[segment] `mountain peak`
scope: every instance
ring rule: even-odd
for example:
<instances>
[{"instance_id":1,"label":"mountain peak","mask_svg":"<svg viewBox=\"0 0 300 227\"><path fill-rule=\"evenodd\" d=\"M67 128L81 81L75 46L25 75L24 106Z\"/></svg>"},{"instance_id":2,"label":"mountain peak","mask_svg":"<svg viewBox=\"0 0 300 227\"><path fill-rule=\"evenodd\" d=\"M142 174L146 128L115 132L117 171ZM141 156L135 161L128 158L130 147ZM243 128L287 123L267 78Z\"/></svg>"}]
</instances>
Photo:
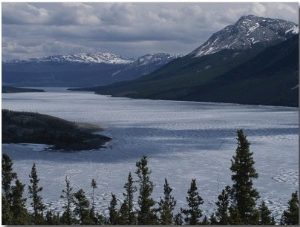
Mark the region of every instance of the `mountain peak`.
<instances>
[{"instance_id":1,"label":"mountain peak","mask_svg":"<svg viewBox=\"0 0 300 227\"><path fill-rule=\"evenodd\" d=\"M234 25L230 25L219 31L215 33L202 45L191 53L190 55L194 55L196 57L200 57L206 55L215 53L225 49L244 50L253 48L254 45L262 45L267 46L281 42L286 40L293 35L298 33L299 26L294 23L290 22L280 19L275 19L253 16L255 15L248 15L246 16L242 16Z\"/></svg>"},{"instance_id":2,"label":"mountain peak","mask_svg":"<svg viewBox=\"0 0 300 227\"><path fill-rule=\"evenodd\" d=\"M116 64L129 64L133 62L135 60L131 59L126 59L118 55L109 53L97 52L95 53L82 53L74 54L56 55L48 56L40 58L33 58L26 60L14 60L7 62L10 63L19 63L24 62L22 63L31 62L62 62L60 63L66 62L87 63L95 63Z\"/></svg>"}]
</instances>

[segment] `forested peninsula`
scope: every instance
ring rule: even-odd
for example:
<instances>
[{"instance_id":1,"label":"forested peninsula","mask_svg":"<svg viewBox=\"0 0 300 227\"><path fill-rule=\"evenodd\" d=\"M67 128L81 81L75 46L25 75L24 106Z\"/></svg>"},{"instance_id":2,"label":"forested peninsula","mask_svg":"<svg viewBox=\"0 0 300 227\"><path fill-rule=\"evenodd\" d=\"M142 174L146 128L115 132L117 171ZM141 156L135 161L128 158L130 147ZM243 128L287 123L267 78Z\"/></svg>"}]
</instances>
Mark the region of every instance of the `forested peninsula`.
<instances>
[{"instance_id":1,"label":"forested peninsula","mask_svg":"<svg viewBox=\"0 0 300 227\"><path fill-rule=\"evenodd\" d=\"M103 130L101 127L80 123L72 122L48 115L30 112L19 112L3 109L2 112L2 143L34 143L50 145L49 149L53 150L74 151L98 149L105 146L105 144L112 139L103 135L95 134L95 132Z\"/></svg>"}]
</instances>

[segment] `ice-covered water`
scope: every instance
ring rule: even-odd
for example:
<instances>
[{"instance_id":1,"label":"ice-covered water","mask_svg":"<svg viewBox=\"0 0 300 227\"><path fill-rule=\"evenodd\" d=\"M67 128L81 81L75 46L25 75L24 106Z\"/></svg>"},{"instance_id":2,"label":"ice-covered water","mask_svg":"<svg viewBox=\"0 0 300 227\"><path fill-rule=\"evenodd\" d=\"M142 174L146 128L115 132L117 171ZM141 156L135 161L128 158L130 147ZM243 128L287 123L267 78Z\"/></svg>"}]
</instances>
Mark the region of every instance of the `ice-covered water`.
<instances>
[{"instance_id":1,"label":"ice-covered water","mask_svg":"<svg viewBox=\"0 0 300 227\"><path fill-rule=\"evenodd\" d=\"M202 209L209 213L214 209L214 203L223 188L227 185L231 185L230 161L235 152L236 146L236 130L242 128L251 144L250 149L254 153L255 167L259 174L259 178L254 182L254 186L259 190L261 197L278 218L285 207L293 192L298 189L298 108L257 106L246 105L146 100L136 100L124 98L115 98L97 95L87 92L70 92L60 88L50 89L44 93L34 93L2 94L2 108L21 111L32 111L51 115L78 122L85 122L100 125L107 129L101 133L114 138L107 148L99 150L70 153L53 152L45 151L42 145L14 145L2 144L2 151L10 155L14 162L14 169L18 174L20 180L28 185L32 164L35 162L40 180L40 185L44 187L42 194L44 202L56 210L60 211L62 200L58 198L65 186L64 178L67 174L75 191L82 187L89 197L92 193L91 182L93 177L97 182L99 187L95 190L97 201L96 210L106 213L111 198L110 193L114 192L121 201L124 187L129 171L134 173L136 169L135 164L144 155L148 156L149 166L152 170L151 178L156 185L152 196L157 200L163 195L164 178L167 178L177 202L177 209L186 206L185 198L192 178L196 178L198 189L204 201Z\"/></svg>"}]
</instances>

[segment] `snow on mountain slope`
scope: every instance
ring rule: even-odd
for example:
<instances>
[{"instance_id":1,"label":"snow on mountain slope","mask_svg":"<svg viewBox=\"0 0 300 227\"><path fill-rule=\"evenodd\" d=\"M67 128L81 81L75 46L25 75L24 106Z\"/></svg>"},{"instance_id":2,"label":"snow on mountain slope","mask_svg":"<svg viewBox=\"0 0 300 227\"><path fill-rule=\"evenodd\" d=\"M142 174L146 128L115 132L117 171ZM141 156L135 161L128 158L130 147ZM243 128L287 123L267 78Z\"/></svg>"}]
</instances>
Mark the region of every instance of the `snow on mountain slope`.
<instances>
[{"instance_id":1,"label":"snow on mountain slope","mask_svg":"<svg viewBox=\"0 0 300 227\"><path fill-rule=\"evenodd\" d=\"M33 58L26 60L17 60L9 61L9 63L13 63L38 62L66 62L87 63L95 63L116 64L129 64L133 62L135 60L131 59L126 59L118 55L113 54L109 53L104 53L98 52L100 53L84 53L74 54L58 55L50 56L39 58Z\"/></svg>"},{"instance_id":2,"label":"snow on mountain slope","mask_svg":"<svg viewBox=\"0 0 300 227\"><path fill-rule=\"evenodd\" d=\"M140 57L134 62L133 61L132 66L143 65L156 64L161 65L169 62L170 61L182 56L183 55L173 55L165 53L158 53L156 54L147 54Z\"/></svg>"},{"instance_id":3,"label":"snow on mountain slope","mask_svg":"<svg viewBox=\"0 0 300 227\"><path fill-rule=\"evenodd\" d=\"M58 55L48 56L40 58L33 58L26 60L14 60L4 62L6 63L15 63L38 62L61 62L61 63L65 62L88 63L94 63L117 64L127 64L131 67L154 64L158 65L162 65L167 63L170 61L182 56L183 55L173 55L165 53L149 54L144 55L135 60L135 59L131 58L129 59L121 57L121 56L109 53L102 53L86 53L72 54Z\"/></svg>"},{"instance_id":4,"label":"snow on mountain slope","mask_svg":"<svg viewBox=\"0 0 300 227\"><path fill-rule=\"evenodd\" d=\"M242 16L234 25L230 25L219 31L215 33L202 45L191 53L192 56L199 57L206 55L215 53L224 49L231 49L240 50L251 49L254 44L269 45L284 41L289 38L293 35L299 33L299 26L291 22L286 21L279 19L274 19L268 18L258 17L251 15L247 16Z\"/></svg>"}]
</instances>

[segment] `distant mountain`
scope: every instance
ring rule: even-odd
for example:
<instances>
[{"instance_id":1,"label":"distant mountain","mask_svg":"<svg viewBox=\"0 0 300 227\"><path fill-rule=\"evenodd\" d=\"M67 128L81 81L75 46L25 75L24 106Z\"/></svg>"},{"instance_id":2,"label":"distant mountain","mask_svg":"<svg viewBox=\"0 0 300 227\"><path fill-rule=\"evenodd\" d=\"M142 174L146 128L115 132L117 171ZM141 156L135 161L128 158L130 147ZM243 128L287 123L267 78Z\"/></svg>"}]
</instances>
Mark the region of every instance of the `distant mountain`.
<instances>
[{"instance_id":1,"label":"distant mountain","mask_svg":"<svg viewBox=\"0 0 300 227\"><path fill-rule=\"evenodd\" d=\"M26 60L17 60L7 61L4 63L16 63L14 64L23 63L32 63L51 62L56 62L63 63L67 62L80 63L94 63L115 64L129 64L135 61L132 59L126 59L118 55L113 54L109 53L80 53L78 54L56 55L52 56L48 56L40 58L33 58Z\"/></svg>"},{"instance_id":2,"label":"distant mountain","mask_svg":"<svg viewBox=\"0 0 300 227\"><path fill-rule=\"evenodd\" d=\"M292 23L277 19L263 18L252 16L246 16L241 18L234 25L228 26L219 32L215 33L202 45L191 53L181 58L176 59L165 65L152 73L132 81L118 83L102 87L90 89L99 94L104 94L137 98L163 99L178 100L201 101L228 102L250 104L281 105L297 106L298 79L294 76L298 74L298 50L297 35L293 34L298 32L298 26ZM246 82L256 74L256 84ZM262 91L268 91L269 95L265 95L266 98L261 99ZM225 88L230 87L230 82L237 87L228 90ZM237 71L239 75L246 75L241 77L234 76ZM252 40L252 44L246 45L249 40ZM250 87L257 88L257 90L248 88L247 83ZM284 96L284 98L276 97L276 93L279 96ZM244 90L238 90L239 85ZM233 83L234 78L239 82ZM272 75L274 75L274 81L272 81ZM248 94L243 92L249 90ZM287 92L293 89L293 92ZM261 59L257 63L257 59ZM275 96L270 97L271 94Z\"/></svg>"},{"instance_id":3,"label":"distant mountain","mask_svg":"<svg viewBox=\"0 0 300 227\"><path fill-rule=\"evenodd\" d=\"M132 80L148 74L163 66L173 60L182 57L182 55L174 55L163 53L158 53L156 54L147 54L140 57L136 60L133 62L129 64L124 68L113 73L111 77L119 78L118 81Z\"/></svg>"},{"instance_id":4,"label":"distant mountain","mask_svg":"<svg viewBox=\"0 0 300 227\"><path fill-rule=\"evenodd\" d=\"M192 56L200 57L205 55L212 54L224 49L239 50L251 49L255 46L266 46L281 42L286 40L299 32L299 27L294 23L278 19L264 18L251 15L247 16L242 16L234 25L230 25L219 31L215 33L202 45L191 53Z\"/></svg>"},{"instance_id":5,"label":"distant mountain","mask_svg":"<svg viewBox=\"0 0 300 227\"><path fill-rule=\"evenodd\" d=\"M105 85L120 81L132 80L152 72L172 60L179 57L179 55L162 54L162 53L142 56L136 60L132 59L127 59L115 54L107 53L79 53L81 54L48 56L41 58L34 58L26 60L15 60L2 62L2 80L3 84L18 86L62 86L77 87L86 86Z\"/></svg>"}]
</instances>

